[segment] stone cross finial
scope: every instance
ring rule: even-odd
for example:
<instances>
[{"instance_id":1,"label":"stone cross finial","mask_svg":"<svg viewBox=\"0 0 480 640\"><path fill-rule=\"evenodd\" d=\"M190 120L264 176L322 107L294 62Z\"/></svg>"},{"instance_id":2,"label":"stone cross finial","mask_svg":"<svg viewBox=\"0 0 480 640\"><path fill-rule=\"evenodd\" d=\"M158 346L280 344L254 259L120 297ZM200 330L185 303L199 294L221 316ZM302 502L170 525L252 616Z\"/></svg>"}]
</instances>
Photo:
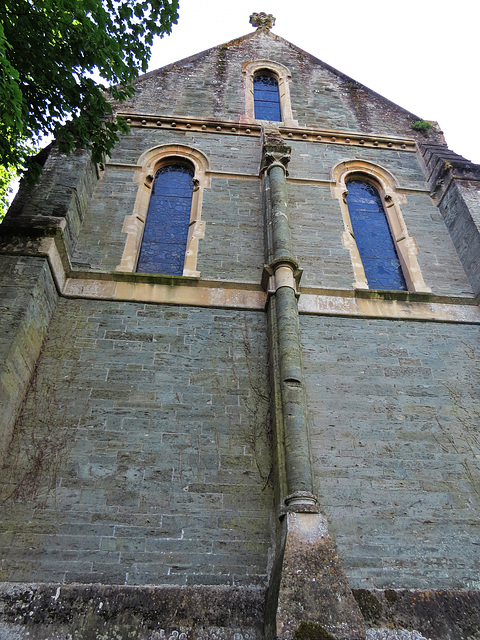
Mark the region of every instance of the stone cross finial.
<instances>
[{"instance_id":1,"label":"stone cross finial","mask_svg":"<svg viewBox=\"0 0 480 640\"><path fill-rule=\"evenodd\" d=\"M275 24L275 17L271 14L266 14L264 11L259 13L252 13L250 17L250 24L258 29L262 29L266 31L270 30Z\"/></svg>"}]
</instances>

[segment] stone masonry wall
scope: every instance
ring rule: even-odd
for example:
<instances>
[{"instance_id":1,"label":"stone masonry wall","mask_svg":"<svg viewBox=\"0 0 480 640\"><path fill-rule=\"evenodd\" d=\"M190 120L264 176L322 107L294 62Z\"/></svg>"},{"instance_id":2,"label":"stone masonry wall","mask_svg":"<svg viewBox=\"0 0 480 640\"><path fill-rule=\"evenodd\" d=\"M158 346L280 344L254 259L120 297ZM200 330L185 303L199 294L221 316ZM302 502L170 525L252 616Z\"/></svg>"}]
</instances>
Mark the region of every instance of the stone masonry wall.
<instances>
[{"instance_id":1,"label":"stone masonry wall","mask_svg":"<svg viewBox=\"0 0 480 640\"><path fill-rule=\"evenodd\" d=\"M59 152L57 148L53 145L41 151L46 157L41 179L37 185L29 186L22 181L17 195L5 219L10 226L20 223L23 217L46 216L65 219L66 226L63 234L67 250L71 252L77 240L83 219L91 204L92 193L97 181L97 173L95 165L91 161L90 154L84 150L78 150L68 156Z\"/></svg>"},{"instance_id":2,"label":"stone masonry wall","mask_svg":"<svg viewBox=\"0 0 480 640\"><path fill-rule=\"evenodd\" d=\"M132 129L131 134L123 137L112 155L112 162L136 163L142 153L153 146L164 144L184 144L200 150L206 155L210 162L212 170L246 174L250 179L211 177L211 187L204 190L202 212L202 218L206 223L205 239L199 241L198 268L202 277L208 278L255 282L259 282L263 265L263 242L260 182L258 178L260 149L259 140L242 136L229 136L169 131L151 131ZM120 263L127 235L122 231L125 217L133 212L138 186L132 169L107 166L104 176L98 183L72 258L73 265L78 268L111 271Z\"/></svg>"},{"instance_id":3,"label":"stone masonry wall","mask_svg":"<svg viewBox=\"0 0 480 640\"><path fill-rule=\"evenodd\" d=\"M478 346L480 326L301 316L308 400L312 418L312 441L319 493L338 545L340 555L353 588L405 588L430 589L479 587L478 520L480 516L480 438L478 432L480 409Z\"/></svg>"},{"instance_id":4,"label":"stone masonry wall","mask_svg":"<svg viewBox=\"0 0 480 640\"><path fill-rule=\"evenodd\" d=\"M0 338L0 405L1 409L0 432L0 460L2 460L11 438L13 426L23 400L25 388L34 370L57 299L57 292L46 259L29 257L3 256L0 278L0 312L2 319L2 332Z\"/></svg>"},{"instance_id":5,"label":"stone masonry wall","mask_svg":"<svg viewBox=\"0 0 480 640\"><path fill-rule=\"evenodd\" d=\"M136 82L136 95L131 101L118 106L121 112L135 112L143 114L153 114L157 113L196 117L209 117L239 122L245 113L245 82L242 71L246 63L255 60L270 60L283 64L291 73L290 89L293 114L301 126L369 132L380 134L415 137L415 133L411 128L411 123L418 118L345 76L294 45L271 33L256 32L224 44L146 75Z\"/></svg>"},{"instance_id":6,"label":"stone masonry wall","mask_svg":"<svg viewBox=\"0 0 480 640\"><path fill-rule=\"evenodd\" d=\"M480 289L480 267L478 257L478 252L480 248L479 232L480 226L480 198L478 186L480 182L463 183L459 181L451 185L442 201L440 208L445 222L449 229L463 265L468 274L473 289L477 295Z\"/></svg>"},{"instance_id":7,"label":"stone masonry wall","mask_svg":"<svg viewBox=\"0 0 480 640\"><path fill-rule=\"evenodd\" d=\"M425 189L424 177L415 154L386 150L349 148L333 145L303 144L299 142L291 142L292 156L289 166L290 180L288 184L289 202L291 213L293 242L299 263L304 270L302 285L313 285L326 287L351 289L354 276L349 253L343 246L341 234L344 228L339 201L332 196L329 185L293 183L294 179L330 180L332 168L343 160L359 159L374 163L388 170L394 177L400 189L406 189L406 203L400 206L409 234L415 238L419 252L417 258L426 284L436 295L473 295L472 290L444 221Z\"/></svg>"},{"instance_id":8,"label":"stone masonry wall","mask_svg":"<svg viewBox=\"0 0 480 640\"><path fill-rule=\"evenodd\" d=\"M349 252L343 247L342 236L344 225L338 200L332 196L330 186L312 183L299 183L295 180L329 180L333 166L346 159L361 159L380 165L392 173L401 189L406 189L406 202L401 208L409 232L415 239L419 250L418 261L427 286L437 295L472 295L472 291L443 219L433 204L425 188L424 177L415 154L388 150L348 148L344 146L290 142L292 149L288 186L289 202L292 218L292 235L297 258L304 271L302 285L351 290L354 277ZM230 178L211 175L211 187L204 190L202 218L206 223L204 239L199 241L198 268L203 278L259 282L263 265L263 217L258 176L260 142L258 138L168 130L132 129L131 134L122 138L112 157L112 162L136 163L141 154L153 146L164 144L184 144L200 150L208 157L212 170L250 176L245 178ZM72 258L73 265L78 268L111 271L120 263L127 235L122 230L125 217L133 212L138 187L133 170L114 166L108 166L102 179L98 182Z\"/></svg>"},{"instance_id":9,"label":"stone masonry wall","mask_svg":"<svg viewBox=\"0 0 480 640\"><path fill-rule=\"evenodd\" d=\"M260 180L219 179L214 178L210 189L204 192L204 205L202 209L202 219L206 221L205 237L199 244L198 267L203 278L254 282L260 283L263 265L263 215L261 205Z\"/></svg>"},{"instance_id":10,"label":"stone masonry wall","mask_svg":"<svg viewBox=\"0 0 480 640\"><path fill-rule=\"evenodd\" d=\"M22 414L18 421L2 474L1 581L23 582L96 583L124 585L265 585L270 534L271 503L266 341L264 315L247 312L60 299Z\"/></svg>"},{"instance_id":11,"label":"stone masonry wall","mask_svg":"<svg viewBox=\"0 0 480 640\"><path fill-rule=\"evenodd\" d=\"M157 129L132 127L128 135L122 135L111 156L112 162L131 163L137 163L140 156L147 150L162 144L181 144L200 149L208 158L210 163L210 169L214 171L239 172L258 176L261 156L261 147L259 138L242 135L224 134L213 132L206 133L198 131L191 132L167 128Z\"/></svg>"},{"instance_id":12,"label":"stone masonry wall","mask_svg":"<svg viewBox=\"0 0 480 640\"><path fill-rule=\"evenodd\" d=\"M413 116L272 33L259 31L139 78L135 96L117 110L161 117L122 136L104 167L94 167L85 151L66 157L51 149L40 185L20 194L4 224L7 234L0 280L0 306L4 319L0 361L3 449L0 476L0 577L0 635L10 638L97 637L118 637L117 632L143 640L174 638L249 640L261 639L266 589L270 577L277 504L273 505L269 362L266 314L244 310L71 298L77 284L83 295L125 295L126 289L109 287L112 279L132 283L132 274L113 274L121 261L127 237L122 225L135 209L139 157L159 145L187 145L206 155L209 165L201 210L206 236L198 241L198 268L202 278L235 282L247 292L240 303L256 308L265 256L260 167L262 143L257 126L246 132L244 63L268 58L289 67L293 116L302 127L421 139L411 128ZM405 590L476 590L472 602L479 597L480 448L479 325L304 315L300 319L314 467L319 497L351 585L364 605L373 602L366 589ZM444 196L441 213L433 204L422 166L411 145L370 148L329 135L334 144L299 131L295 141L282 132L292 150L287 187L294 255L303 271L301 286L352 293L353 267L342 240L344 228L340 204L332 195L332 168L351 158L371 162L391 172L405 201L400 207L409 233L415 239L422 276L434 295L472 297L478 286L477 252L464 240L476 223L474 185L465 179ZM68 281L60 300L40 238L54 233ZM182 130L173 120L181 116L242 123L241 136L237 126ZM66 219L63 248L54 218ZM433 130L425 139L442 148L442 136ZM387 308L369 295L369 311ZM419 297L412 296L401 309L413 309ZM147 285L169 279L153 275ZM28 256L12 256L24 246ZM383 637L383 628L367 637Z\"/></svg>"}]
</instances>

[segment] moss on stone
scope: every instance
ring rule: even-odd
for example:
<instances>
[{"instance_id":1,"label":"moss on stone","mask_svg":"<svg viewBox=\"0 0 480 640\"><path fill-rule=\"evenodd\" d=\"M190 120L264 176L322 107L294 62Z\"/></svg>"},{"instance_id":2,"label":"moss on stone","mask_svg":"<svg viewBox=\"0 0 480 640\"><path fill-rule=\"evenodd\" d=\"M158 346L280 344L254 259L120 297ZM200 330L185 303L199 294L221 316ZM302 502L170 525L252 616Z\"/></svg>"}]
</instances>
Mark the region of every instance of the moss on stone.
<instances>
[{"instance_id":1,"label":"moss on stone","mask_svg":"<svg viewBox=\"0 0 480 640\"><path fill-rule=\"evenodd\" d=\"M383 608L379 600L369 591L365 589L356 589L352 591L363 616L368 623L376 623L382 619Z\"/></svg>"}]
</instances>

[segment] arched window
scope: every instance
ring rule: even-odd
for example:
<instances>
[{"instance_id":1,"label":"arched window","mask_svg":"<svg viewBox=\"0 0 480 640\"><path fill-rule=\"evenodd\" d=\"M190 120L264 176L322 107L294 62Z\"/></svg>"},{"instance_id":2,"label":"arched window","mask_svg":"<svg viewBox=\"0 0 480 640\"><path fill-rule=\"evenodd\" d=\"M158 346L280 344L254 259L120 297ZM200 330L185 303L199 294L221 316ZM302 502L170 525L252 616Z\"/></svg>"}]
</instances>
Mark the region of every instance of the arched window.
<instances>
[{"instance_id":1,"label":"arched window","mask_svg":"<svg viewBox=\"0 0 480 640\"><path fill-rule=\"evenodd\" d=\"M373 184L360 178L355 178L347 181L347 204L355 239L362 262L369 288L393 290L407 290L405 280L379 192Z\"/></svg>"},{"instance_id":2,"label":"arched window","mask_svg":"<svg viewBox=\"0 0 480 640\"><path fill-rule=\"evenodd\" d=\"M261 70L254 78L253 82L254 92L254 104L255 118L260 119L274 121L282 121L280 106L280 100L278 82L277 78L266 70Z\"/></svg>"},{"instance_id":3,"label":"arched window","mask_svg":"<svg viewBox=\"0 0 480 640\"><path fill-rule=\"evenodd\" d=\"M142 273L151 273L173 275L183 275L185 255L187 243L192 204L193 184L194 171L189 165L176 163L162 166L155 174L136 271Z\"/></svg>"},{"instance_id":4,"label":"arched window","mask_svg":"<svg viewBox=\"0 0 480 640\"><path fill-rule=\"evenodd\" d=\"M138 159L133 180L139 185L133 211L125 216L122 230L127 234L122 259L116 270L123 272L138 272L168 275L181 275L188 277L199 277L200 273L197 269L199 242L204 236L205 224L201 217L203 190L210 187L209 168L208 158L195 148L178 144L167 144L155 146L145 151ZM177 241L168 243L168 234L172 232L172 225L176 225L174 230ZM172 260L166 256L174 253L178 256ZM182 207L184 218L178 213ZM147 215L149 229L146 231ZM176 186L180 186L180 190L176 192ZM169 210L175 215L167 215Z\"/></svg>"},{"instance_id":5,"label":"arched window","mask_svg":"<svg viewBox=\"0 0 480 640\"><path fill-rule=\"evenodd\" d=\"M424 282L417 258L418 248L414 237L410 236L400 206L408 203L406 195L400 191L395 177L386 169L381 166L362 159L344 159L334 166L331 171L332 184L331 188L333 197L338 198L344 223L344 230L342 234L343 245L350 253L355 279L353 285L355 289L369 289L406 290L414 292L431 292Z\"/></svg>"},{"instance_id":6,"label":"arched window","mask_svg":"<svg viewBox=\"0 0 480 640\"><path fill-rule=\"evenodd\" d=\"M241 118L242 122L253 123L257 120L270 120L280 122L286 127L297 127L298 123L293 116L289 86L291 79L291 74L287 67L277 62L265 58L248 62L244 64L242 72L245 78L245 113Z\"/></svg>"}]
</instances>

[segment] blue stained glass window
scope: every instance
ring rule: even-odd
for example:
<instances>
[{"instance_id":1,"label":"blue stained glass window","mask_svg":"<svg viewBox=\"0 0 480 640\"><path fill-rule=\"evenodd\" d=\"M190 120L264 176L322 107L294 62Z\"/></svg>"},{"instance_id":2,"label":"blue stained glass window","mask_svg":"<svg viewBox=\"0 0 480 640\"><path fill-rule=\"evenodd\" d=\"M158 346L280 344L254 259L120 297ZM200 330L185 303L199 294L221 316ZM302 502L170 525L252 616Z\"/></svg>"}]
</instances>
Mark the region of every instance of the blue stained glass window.
<instances>
[{"instance_id":1,"label":"blue stained glass window","mask_svg":"<svg viewBox=\"0 0 480 640\"><path fill-rule=\"evenodd\" d=\"M254 96L255 118L274 121L281 121L280 102L278 84L277 79L269 75L258 75L254 77Z\"/></svg>"},{"instance_id":2,"label":"blue stained glass window","mask_svg":"<svg viewBox=\"0 0 480 640\"><path fill-rule=\"evenodd\" d=\"M182 275L184 263L190 218L193 187L193 171L188 166L172 164L160 168L156 173L146 219L143 237L136 272L176 275Z\"/></svg>"},{"instance_id":3,"label":"blue stained glass window","mask_svg":"<svg viewBox=\"0 0 480 640\"><path fill-rule=\"evenodd\" d=\"M407 288L381 199L378 191L371 183L361 180L350 180L347 185L348 192L347 202L355 239L362 261L369 287L374 289L403 290Z\"/></svg>"}]
</instances>

